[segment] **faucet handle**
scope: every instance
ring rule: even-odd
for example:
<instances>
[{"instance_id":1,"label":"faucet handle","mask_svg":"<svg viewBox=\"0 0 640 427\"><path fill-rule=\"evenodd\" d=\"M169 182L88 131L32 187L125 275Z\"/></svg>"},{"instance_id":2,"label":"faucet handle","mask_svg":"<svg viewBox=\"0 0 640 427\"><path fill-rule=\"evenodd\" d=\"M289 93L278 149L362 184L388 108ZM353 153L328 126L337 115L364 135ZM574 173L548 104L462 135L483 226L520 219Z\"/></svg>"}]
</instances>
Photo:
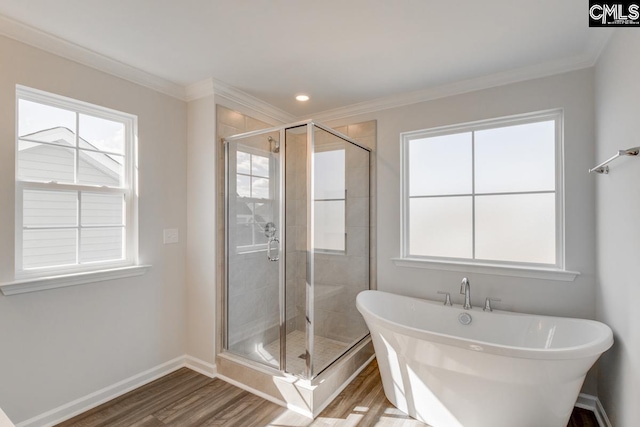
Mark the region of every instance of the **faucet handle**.
<instances>
[{"instance_id":1,"label":"faucet handle","mask_svg":"<svg viewBox=\"0 0 640 427\"><path fill-rule=\"evenodd\" d=\"M491 304L492 300L494 302L499 302L502 300L498 298L493 298L487 297L485 301L485 305L484 306L483 311L487 311L492 312L493 310Z\"/></svg>"},{"instance_id":2,"label":"faucet handle","mask_svg":"<svg viewBox=\"0 0 640 427\"><path fill-rule=\"evenodd\" d=\"M461 282L460 294L464 294L467 292L466 287L470 285L469 279L466 277L464 277Z\"/></svg>"},{"instance_id":3,"label":"faucet handle","mask_svg":"<svg viewBox=\"0 0 640 427\"><path fill-rule=\"evenodd\" d=\"M445 300L444 305L447 306L452 306L452 304L449 292L441 291L439 291L436 293L445 295Z\"/></svg>"}]
</instances>

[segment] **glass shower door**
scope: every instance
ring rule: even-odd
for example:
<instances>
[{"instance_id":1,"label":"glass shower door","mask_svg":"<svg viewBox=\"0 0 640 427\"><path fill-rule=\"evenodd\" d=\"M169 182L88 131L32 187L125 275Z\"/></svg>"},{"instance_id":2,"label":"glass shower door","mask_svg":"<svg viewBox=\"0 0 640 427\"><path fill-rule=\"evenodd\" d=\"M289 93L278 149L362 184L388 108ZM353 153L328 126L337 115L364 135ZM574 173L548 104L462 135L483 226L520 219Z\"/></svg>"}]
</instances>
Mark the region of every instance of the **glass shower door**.
<instances>
[{"instance_id":1,"label":"glass shower door","mask_svg":"<svg viewBox=\"0 0 640 427\"><path fill-rule=\"evenodd\" d=\"M226 292L227 322L226 347L228 351L260 363L280 368L280 288L282 241L280 202L280 151L279 146L280 132L270 132L231 140L226 143L226 223L227 285Z\"/></svg>"},{"instance_id":2,"label":"glass shower door","mask_svg":"<svg viewBox=\"0 0 640 427\"><path fill-rule=\"evenodd\" d=\"M228 137L225 144L226 166L226 218L225 230L226 258L225 351L309 380L316 377L364 338L369 331L355 306L356 294L369 287L369 151L343 135L312 122Z\"/></svg>"},{"instance_id":3,"label":"glass shower door","mask_svg":"<svg viewBox=\"0 0 640 427\"><path fill-rule=\"evenodd\" d=\"M369 152L332 132L311 123L285 129L286 171L285 175L286 227L286 371L306 379L314 378L367 335L368 330L355 305L356 294L369 287Z\"/></svg>"},{"instance_id":4,"label":"glass shower door","mask_svg":"<svg viewBox=\"0 0 640 427\"><path fill-rule=\"evenodd\" d=\"M312 164L309 204L311 208L310 223L313 238L309 248L311 255L309 259L313 263L307 310L311 320L308 330L311 365L307 374L309 378L315 377L368 334L368 329L355 304L357 294L369 288L369 152L347 140L322 128L314 126L311 148Z\"/></svg>"}]
</instances>

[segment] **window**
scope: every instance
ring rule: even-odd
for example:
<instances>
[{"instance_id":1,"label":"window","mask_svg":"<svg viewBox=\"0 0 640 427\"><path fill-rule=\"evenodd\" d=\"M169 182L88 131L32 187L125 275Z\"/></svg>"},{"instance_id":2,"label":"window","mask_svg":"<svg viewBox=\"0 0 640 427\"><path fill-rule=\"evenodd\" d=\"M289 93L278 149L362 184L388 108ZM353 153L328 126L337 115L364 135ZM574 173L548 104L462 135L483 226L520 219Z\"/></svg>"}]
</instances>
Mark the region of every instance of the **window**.
<instances>
[{"instance_id":1,"label":"window","mask_svg":"<svg viewBox=\"0 0 640 427\"><path fill-rule=\"evenodd\" d=\"M236 215L237 225L237 246L239 252L243 252L266 249L268 237L268 224L273 222L272 206L274 190L274 184L270 178L272 169L271 156L268 152L247 146L239 145L236 154L236 177L237 211Z\"/></svg>"},{"instance_id":2,"label":"window","mask_svg":"<svg viewBox=\"0 0 640 427\"><path fill-rule=\"evenodd\" d=\"M325 150L314 152L314 245L316 250L331 252L344 252L346 248L346 236L345 219L346 215L345 152L345 148L333 148L328 144L316 146L316 150Z\"/></svg>"},{"instance_id":3,"label":"window","mask_svg":"<svg viewBox=\"0 0 640 427\"><path fill-rule=\"evenodd\" d=\"M561 112L555 111L401 134L403 158L403 258L484 264L521 265L563 269L563 228Z\"/></svg>"},{"instance_id":4,"label":"window","mask_svg":"<svg viewBox=\"0 0 640 427\"><path fill-rule=\"evenodd\" d=\"M16 221L16 277L41 277L49 275L98 270L135 264L137 256L135 176L134 172L136 117L97 106L24 87L17 87Z\"/></svg>"}]
</instances>

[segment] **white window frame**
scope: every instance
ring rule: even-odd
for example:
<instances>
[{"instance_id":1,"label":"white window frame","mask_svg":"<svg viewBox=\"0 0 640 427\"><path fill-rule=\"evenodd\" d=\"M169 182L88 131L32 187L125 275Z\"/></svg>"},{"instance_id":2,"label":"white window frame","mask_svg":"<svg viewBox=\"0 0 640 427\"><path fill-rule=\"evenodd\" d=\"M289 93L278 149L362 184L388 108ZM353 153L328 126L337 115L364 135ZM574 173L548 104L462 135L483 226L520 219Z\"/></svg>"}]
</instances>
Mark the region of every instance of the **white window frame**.
<instances>
[{"instance_id":1,"label":"white window frame","mask_svg":"<svg viewBox=\"0 0 640 427\"><path fill-rule=\"evenodd\" d=\"M347 177L346 164L347 154L346 145L348 142L341 139L330 144L326 143L314 146L314 154L339 150L344 151L345 181L345 187L342 198L316 198L314 190L314 199L312 200L314 212L315 212L315 203L332 202L342 201L344 204L344 211L343 226L345 230L343 242L343 249L332 249L317 247L313 249L318 253L334 255L346 255L347 249L347 235L348 231L347 224L347 194L346 183ZM316 167L314 161L314 168Z\"/></svg>"},{"instance_id":2,"label":"white window frame","mask_svg":"<svg viewBox=\"0 0 640 427\"><path fill-rule=\"evenodd\" d=\"M271 152L247 145L239 143L235 146L234 155L235 162L232 166L232 171L234 178L234 188L237 188L237 179L238 175L246 176L250 177L250 183L253 177L261 178L265 178L269 180L269 197L265 199L252 197L236 197L236 201L241 199L251 203L264 203L270 205L271 210L278 209L278 206L275 205L276 185L277 177L276 162ZM252 155L269 158L269 177L265 177L253 174L251 169L249 174L237 172L237 152L242 152ZM253 243L249 245L236 245L236 254L242 254L267 251L267 243L255 243L255 227L258 226L255 221L252 225L253 229L252 238Z\"/></svg>"},{"instance_id":3,"label":"white window frame","mask_svg":"<svg viewBox=\"0 0 640 427\"><path fill-rule=\"evenodd\" d=\"M565 270L565 247L564 230L565 226L564 207L563 117L563 109L550 110L511 116L415 131L400 133L401 162L401 257L392 259L397 266L408 267L417 267L466 272L471 272L522 277L529 277L568 281L573 280L579 273ZM468 132L540 122L551 120L555 121L555 219L556 223L555 238L556 259L554 264L548 264L502 261L488 261L469 258L454 258L410 255L409 250L410 223L409 210L409 144L410 140ZM472 217L472 232L475 236L475 213ZM470 195L475 205L475 186L474 186ZM472 154L472 161L475 165L475 154ZM472 180L476 178L472 172Z\"/></svg>"},{"instance_id":4,"label":"white window frame","mask_svg":"<svg viewBox=\"0 0 640 427\"><path fill-rule=\"evenodd\" d=\"M114 277L127 277L133 275L143 274L149 266L144 266L144 272L129 268L138 265L138 205L137 172L137 116L16 84L15 117L15 163L16 167L15 176L16 189L15 202L15 282L6 285L13 291L16 285L20 285L33 279L44 278L53 280L71 278L77 283L72 284L88 283ZM75 112L77 121L80 113L123 123L125 127L124 174L124 184L120 187L111 187L98 185L74 184L51 182L24 181L19 179L18 161L20 136L18 130L19 119L18 115L20 99L69 110ZM124 256L122 260L102 261L26 269L22 266L23 222L23 191L26 189L70 191L85 192L108 194L123 194L125 206L124 225L125 230L124 247ZM33 290L46 289L59 286L51 284L38 284ZM95 273L101 273L102 278L91 277L81 273ZM5 286L0 285L1 290L6 294ZM74 133L79 138L77 128ZM78 222L78 231L82 226Z\"/></svg>"}]
</instances>

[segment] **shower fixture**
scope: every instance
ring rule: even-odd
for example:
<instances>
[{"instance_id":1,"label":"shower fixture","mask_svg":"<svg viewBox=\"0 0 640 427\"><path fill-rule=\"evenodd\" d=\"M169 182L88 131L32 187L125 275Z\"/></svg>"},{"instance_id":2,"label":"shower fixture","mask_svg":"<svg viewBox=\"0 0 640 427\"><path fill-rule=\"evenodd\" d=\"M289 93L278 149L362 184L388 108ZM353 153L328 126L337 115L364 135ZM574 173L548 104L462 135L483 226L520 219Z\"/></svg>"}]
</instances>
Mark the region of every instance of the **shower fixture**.
<instances>
[{"instance_id":1,"label":"shower fixture","mask_svg":"<svg viewBox=\"0 0 640 427\"><path fill-rule=\"evenodd\" d=\"M272 222L267 222L264 227L262 227L258 224L264 233L266 238L271 238L275 236L277 231L276 225Z\"/></svg>"}]
</instances>

